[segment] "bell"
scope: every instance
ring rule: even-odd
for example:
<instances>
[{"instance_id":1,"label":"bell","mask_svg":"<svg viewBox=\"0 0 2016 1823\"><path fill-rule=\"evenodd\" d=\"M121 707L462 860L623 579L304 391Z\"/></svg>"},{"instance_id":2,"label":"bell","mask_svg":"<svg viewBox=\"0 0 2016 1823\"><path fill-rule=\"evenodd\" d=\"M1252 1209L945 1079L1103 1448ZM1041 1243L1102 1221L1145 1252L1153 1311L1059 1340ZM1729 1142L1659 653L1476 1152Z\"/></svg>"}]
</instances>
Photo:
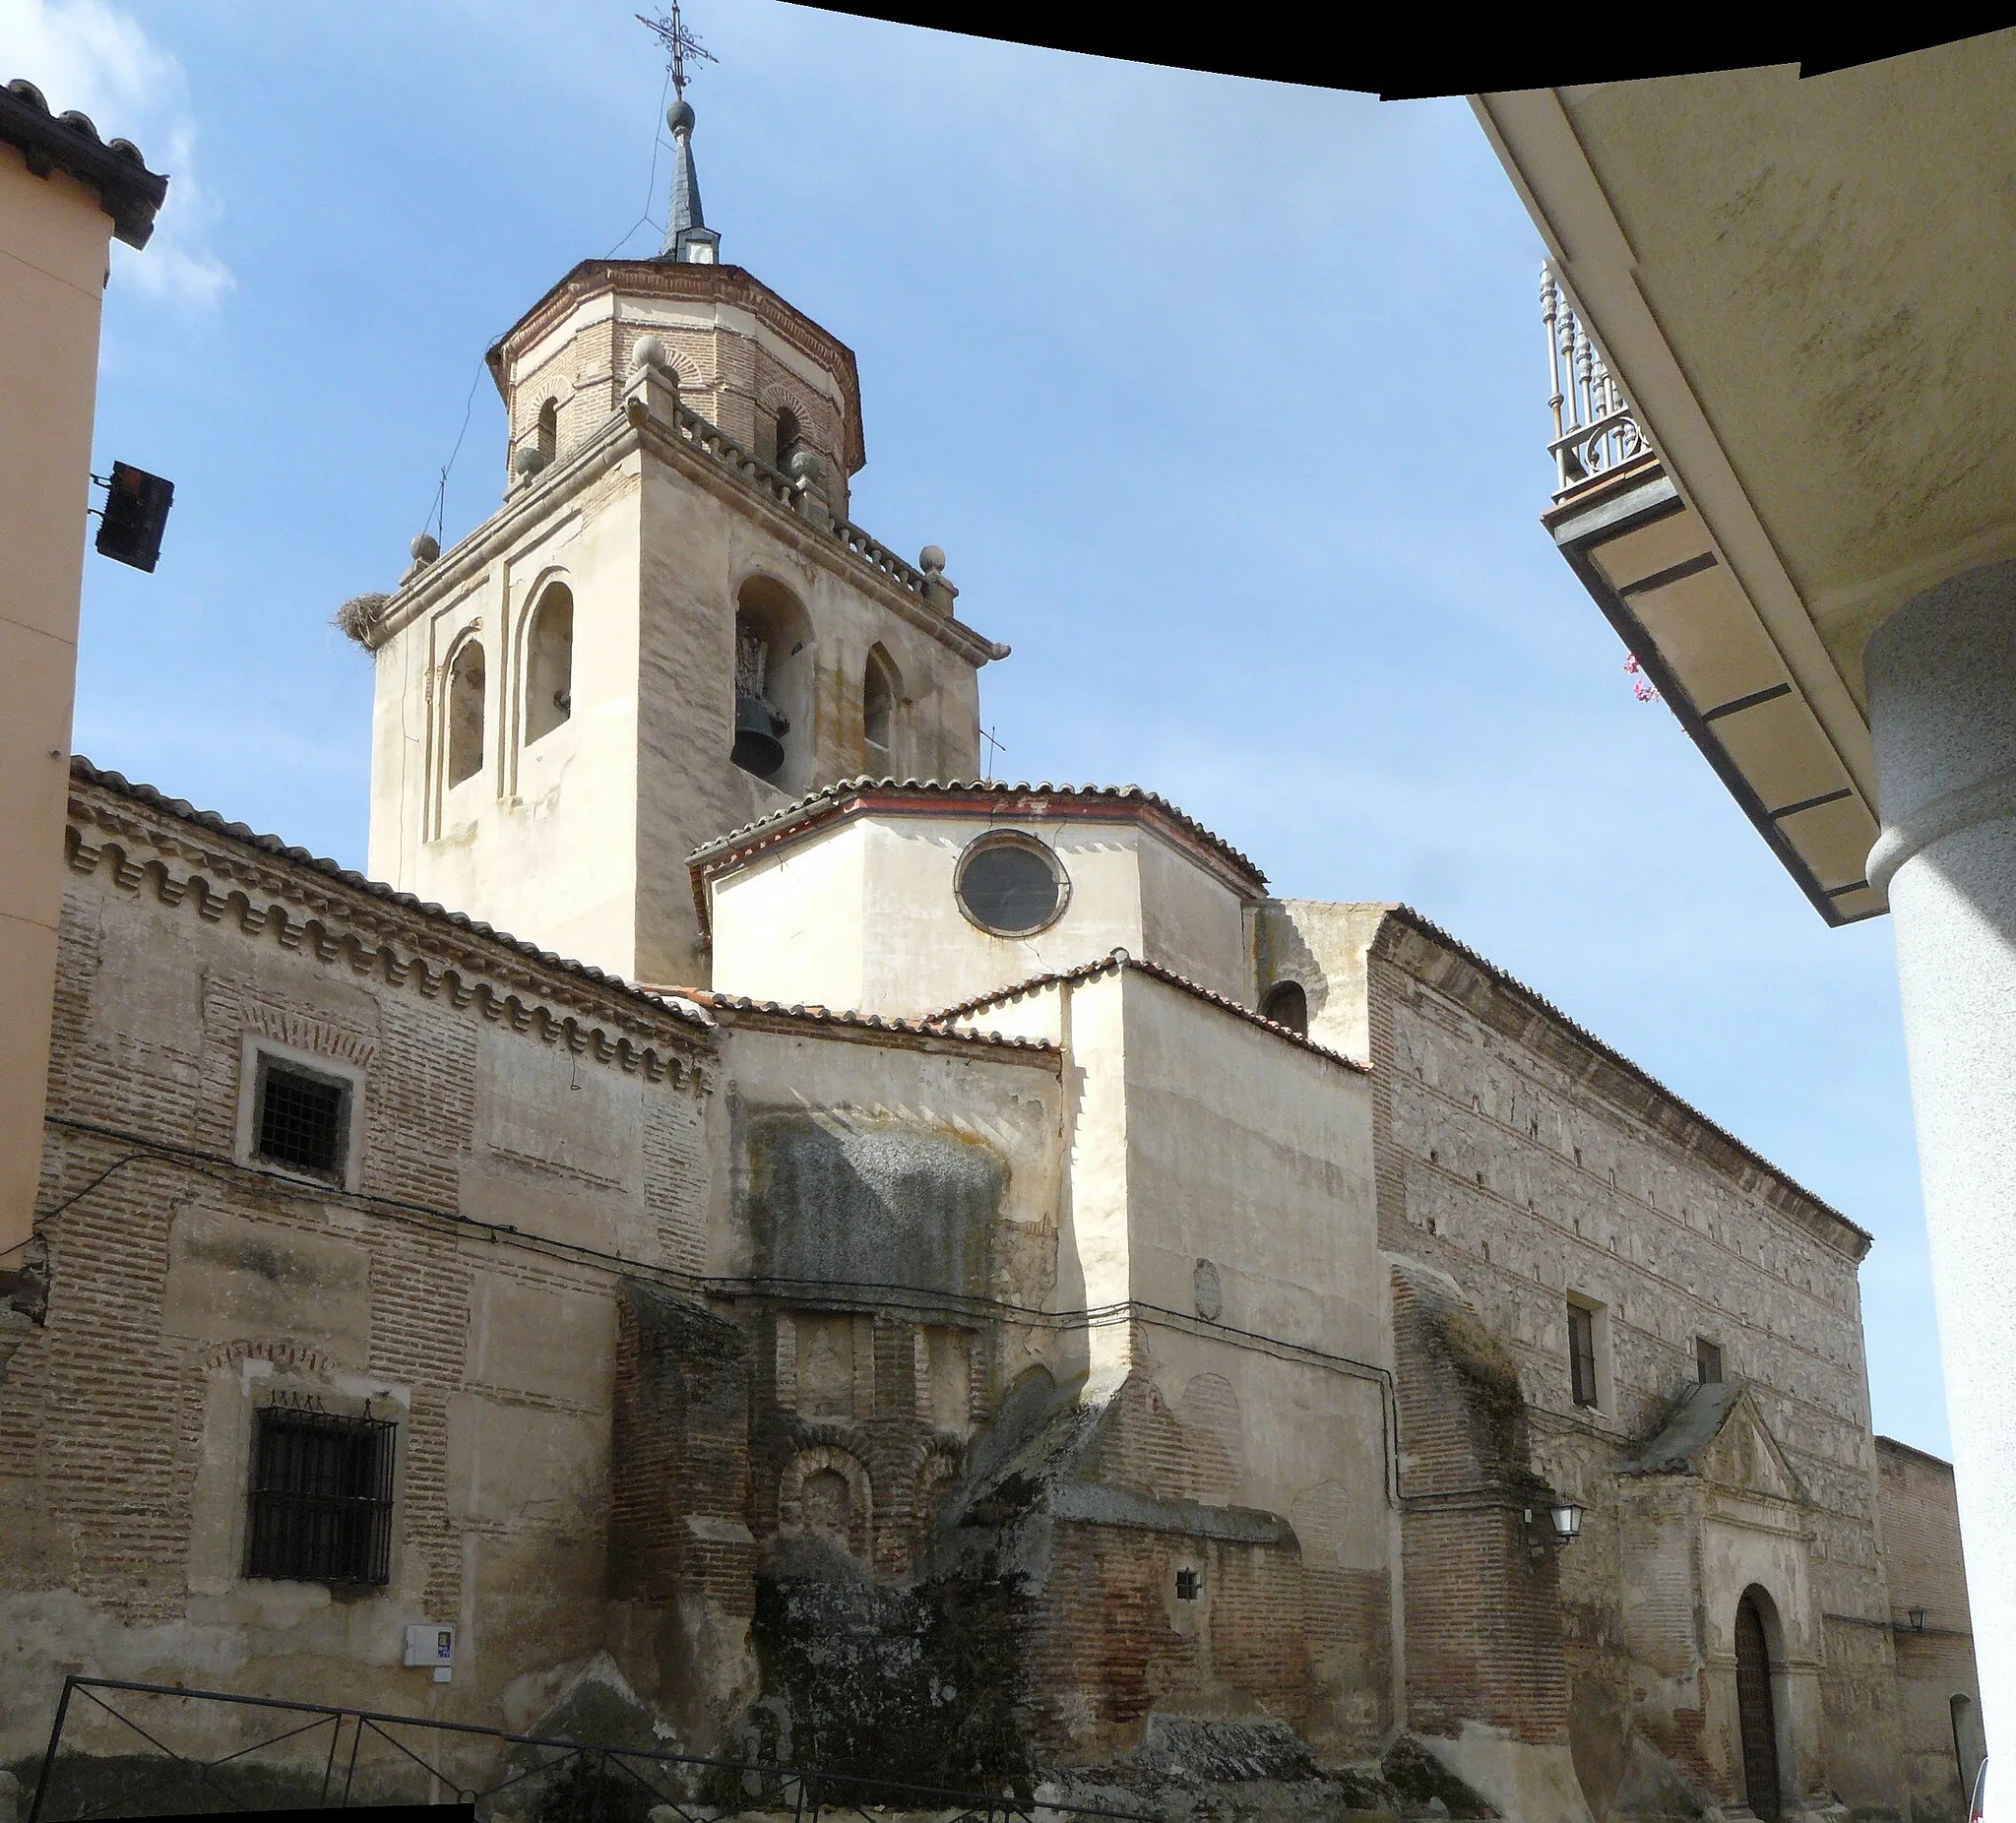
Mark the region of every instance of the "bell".
<instances>
[{"instance_id":1,"label":"bell","mask_svg":"<svg viewBox=\"0 0 2016 1823\"><path fill-rule=\"evenodd\" d=\"M777 719L767 703L759 697L738 691L735 703L735 725L731 758L736 765L760 777L769 778L781 768L785 758L785 749L776 732Z\"/></svg>"}]
</instances>

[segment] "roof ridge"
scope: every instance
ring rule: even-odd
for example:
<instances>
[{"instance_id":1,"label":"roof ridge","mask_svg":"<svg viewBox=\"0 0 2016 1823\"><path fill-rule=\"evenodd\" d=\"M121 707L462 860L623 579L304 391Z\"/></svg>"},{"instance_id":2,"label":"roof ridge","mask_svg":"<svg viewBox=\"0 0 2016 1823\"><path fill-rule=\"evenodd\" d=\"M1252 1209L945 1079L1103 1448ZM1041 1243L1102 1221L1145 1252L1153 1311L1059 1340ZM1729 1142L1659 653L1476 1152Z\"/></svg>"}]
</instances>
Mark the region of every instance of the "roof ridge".
<instances>
[{"instance_id":1,"label":"roof ridge","mask_svg":"<svg viewBox=\"0 0 2016 1823\"><path fill-rule=\"evenodd\" d=\"M1003 1034L948 1030L934 1023L932 1018L916 1019L801 1003L787 1003L707 988L655 984L639 990L658 996L686 998L699 1007L803 1020L812 1023L991 1044L1013 1049L1052 1053L1059 1048L1049 1040Z\"/></svg>"},{"instance_id":2,"label":"roof ridge","mask_svg":"<svg viewBox=\"0 0 2016 1823\"><path fill-rule=\"evenodd\" d=\"M1215 990L1163 966L1116 949L1107 956L1065 970L1044 972L1008 986L973 998L926 1017L929 1024L936 1025L971 1016L974 1012L1046 987L1130 969L1138 971L1270 1032L1310 1052L1339 1063L1359 1074L1370 1074L1369 1065L1318 1042Z\"/></svg>"},{"instance_id":3,"label":"roof ridge","mask_svg":"<svg viewBox=\"0 0 2016 1823\"><path fill-rule=\"evenodd\" d=\"M748 846L751 839L788 827L814 807L876 790L907 791L947 795L1039 796L1139 803L1164 812L1182 829L1202 841L1264 888L1268 878L1252 859L1159 792L1133 783L1107 786L997 781L988 779L900 779L890 776L856 775L814 789L693 849L687 856L689 866Z\"/></svg>"}]
</instances>

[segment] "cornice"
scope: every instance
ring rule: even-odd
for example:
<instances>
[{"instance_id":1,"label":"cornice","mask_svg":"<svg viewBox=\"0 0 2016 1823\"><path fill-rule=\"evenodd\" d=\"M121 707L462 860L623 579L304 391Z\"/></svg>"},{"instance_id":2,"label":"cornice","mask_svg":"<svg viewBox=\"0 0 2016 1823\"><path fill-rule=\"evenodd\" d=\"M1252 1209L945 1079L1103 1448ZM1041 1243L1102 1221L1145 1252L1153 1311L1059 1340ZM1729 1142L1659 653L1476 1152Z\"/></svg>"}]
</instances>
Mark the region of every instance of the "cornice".
<instances>
[{"instance_id":1,"label":"cornice","mask_svg":"<svg viewBox=\"0 0 2016 1823\"><path fill-rule=\"evenodd\" d=\"M390 596L360 640L375 653L408 624L477 579L486 567L632 456L646 451L754 521L779 541L875 600L976 667L1007 656L1008 650L951 615L934 609L875 565L856 556L842 539L804 521L729 465L699 450L657 415L613 412L603 425L531 484L517 488L496 513ZM712 433L725 447L733 442L718 431ZM742 451L742 459L753 465L760 460Z\"/></svg>"},{"instance_id":2,"label":"cornice","mask_svg":"<svg viewBox=\"0 0 2016 1823\"><path fill-rule=\"evenodd\" d=\"M210 924L234 923L243 934L427 1000L441 1001L604 1065L700 1096L714 1088L717 1045L710 1019L696 1006L679 1007L582 964L567 961L265 838L256 837L74 760L65 847L70 869L84 879L101 875L128 894L150 890L160 905L187 910Z\"/></svg>"}]
</instances>

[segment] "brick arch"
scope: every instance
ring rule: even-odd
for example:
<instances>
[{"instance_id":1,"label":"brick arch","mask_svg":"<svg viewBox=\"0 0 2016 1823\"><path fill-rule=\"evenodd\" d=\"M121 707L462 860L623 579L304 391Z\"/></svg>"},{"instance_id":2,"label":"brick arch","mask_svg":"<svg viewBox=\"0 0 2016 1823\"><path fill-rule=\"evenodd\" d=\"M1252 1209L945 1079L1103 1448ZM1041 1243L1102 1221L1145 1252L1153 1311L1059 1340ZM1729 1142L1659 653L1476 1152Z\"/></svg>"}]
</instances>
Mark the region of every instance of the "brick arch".
<instances>
[{"instance_id":1,"label":"brick arch","mask_svg":"<svg viewBox=\"0 0 2016 1823\"><path fill-rule=\"evenodd\" d=\"M911 1481L910 1527L913 1558L920 1557L949 1491L959 1478L962 1467L962 1453L948 1446L934 1441L926 1446L914 1471Z\"/></svg>"},{"instance_id":2,"label":"brick arch","mask_svg":"<svg viewBox=\"0 0 2016 1823\"><path fill-rule=\"evenodd\" d=\"M781 1477L778 1509L781 1530L804 1534L817 1528L817 1515L806 1512L806 1487L820 1476L837 1475L847 1485L849 1506L844 1543L850 1556L865 1567L872 1562L873 1531L873 1484L864 1464L850 1452L827 1443L799 1450L788 1463Z\"/></svg>"}]
</instances>

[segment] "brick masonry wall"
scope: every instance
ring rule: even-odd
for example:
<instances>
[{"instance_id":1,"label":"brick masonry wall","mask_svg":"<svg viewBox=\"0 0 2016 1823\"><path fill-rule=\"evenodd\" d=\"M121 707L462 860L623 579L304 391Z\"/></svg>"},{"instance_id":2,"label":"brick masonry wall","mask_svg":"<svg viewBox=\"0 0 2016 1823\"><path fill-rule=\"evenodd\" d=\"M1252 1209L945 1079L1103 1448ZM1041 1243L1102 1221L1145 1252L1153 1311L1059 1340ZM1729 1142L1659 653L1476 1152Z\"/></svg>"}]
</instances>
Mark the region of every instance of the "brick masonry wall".
<instances>
[{"instance_id":1,"label":"brick masonry wall","mask_svg":"<svg viewBox=\"0 0 2016 1823\"><path fill-rule=\"evenodd\" d=\"M1900 1729L1912 1812L1921 1823L1961 1816L1985 1744L1981 1731L1980 1698L1952 1466L1888 1438L1875 1439L1879 1471L1879 1509L1896 1633L1894 1647L1900 1690ZM1922 1608L1922 1630L1912 1628L1911 1611Z\"/></svg>"},{"instance_id":2,"label":"brick masonry wall","mask_svg":"<svg viewBox=\"0 0 2016 1823\"><path fill-rule=\"evenodd\" d=\"M1560 1557L1561 1598L1576 1715L1620 1740L1633 1705L1630 1670L1616 1656L1622 1589L1614 1470L1632 1446L1656 1431L1694 1377L1697 1337L1721 1347L1726 1377L1745 1379L1812 1500L1810 1557L1820 1609L1860 1623L1886 1617L1854 1235L1754 1166L1732 1167L1725 1143L1678 1119L1641 1085L1633 1106L1596 1091L1623 1077L1564 1027L1413 927L1388 922L1366 958L1369 1045L1375 1076L1374 1141L1381 1245L1448 1273L1517 1366L1540 1474L1589 1508L1582 1540ZM1821 1681L1834 1785L1858 1802L1888 1798L1882 1762L1896 1728L1882 1653L1832 1651ZM1571 1293L1602 1307L1601 1411L1573 1403L1567 1352L1567 1306ZM1415 1623L1410 1577L1410 1677L1438 1645ZM1577 1733L1578 1763L1601 1752Z\"/></svg>"},{"instance_id":3,"label":"brick masonry wall","mask_svg":"<svg viewBox=\"0 0 2016 1823\"><path fill-rule=\"evenodd\" d=\"M321 1694L410 1709L425 1701L417 1674L398 1669L398 1631L408 1620L459 1621L466 1639L442 1713L491 1720L503 1684L604 1644L599 1602L607 1512L608 1389L583 1383L616 1285L610 1266L457 1226L469 1169L484 1163L482 1033L545 1053L562 1028L544 1010L655 1031L659 1052L679 1062L649 1087L641 1181L600 1193L614 1207L642 1200L662 1253L645 1267L689 1265L704 1224L707 1177L699 1115L709 1039L589 985L470 948L458 933L99 787L73 794L73 864L64 906L41 1199L51 1278L46 1324L27 1333L0 1379L0 1631L14 1646L0 1666L0 1759L34 1746L65 1669ZM393 1583L361 1600L333 1603L315 1587L253 1584L240 1576L249 1410L267 1384L286 1384L348 1411L367 1395L399 1414ZM362 1072L363 1148L354 1193L284 1180L238 1163L241 1061L247 1037ZM510 1181L563 1209L580 1200L581 1186L514 1159ZM500 1312L530 1311L478 1366L477 1281ZM235 1252L207 1280L178 1234L224 1232ZM328 1260L357 1261L355 1289L311 1289ZM581 1071L618 1071L589 1049Z\"/></svg>"}]
</instances>

